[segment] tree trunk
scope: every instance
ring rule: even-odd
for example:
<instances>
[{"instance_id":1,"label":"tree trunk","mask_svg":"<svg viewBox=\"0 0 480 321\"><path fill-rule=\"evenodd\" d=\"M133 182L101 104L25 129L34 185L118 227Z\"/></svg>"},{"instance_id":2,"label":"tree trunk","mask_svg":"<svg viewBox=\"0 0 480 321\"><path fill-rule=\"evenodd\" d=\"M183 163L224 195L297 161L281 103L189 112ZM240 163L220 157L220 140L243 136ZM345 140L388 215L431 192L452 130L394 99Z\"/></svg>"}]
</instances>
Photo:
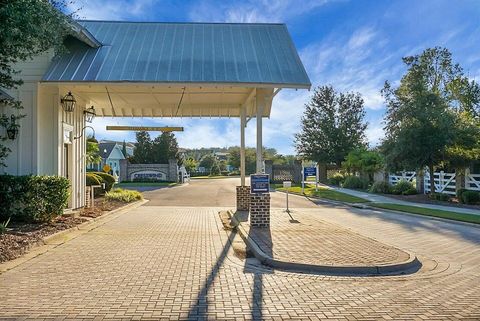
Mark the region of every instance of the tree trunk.
<instances>
[{"instance_id":1,"label":"tree trunk","mask_svg":"<svg viewBox=\"0 0 480 321\"><path fill-rule=\"evenodd\" d=\"M435 192L434 175L434 168L433 164L429 164L429 168L430 180L430 194L436 193Z\"/></svg>"}]
</instances>

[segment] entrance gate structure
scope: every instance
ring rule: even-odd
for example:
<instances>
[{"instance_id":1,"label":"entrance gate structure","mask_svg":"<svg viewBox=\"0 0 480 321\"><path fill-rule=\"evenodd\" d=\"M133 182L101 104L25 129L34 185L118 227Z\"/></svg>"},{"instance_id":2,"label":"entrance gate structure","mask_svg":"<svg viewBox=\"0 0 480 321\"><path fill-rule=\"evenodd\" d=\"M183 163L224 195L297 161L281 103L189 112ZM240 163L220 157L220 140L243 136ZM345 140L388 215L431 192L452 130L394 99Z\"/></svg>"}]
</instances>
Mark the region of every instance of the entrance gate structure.
<instances>
[{"instance_id":1,"label":"entrance gate structure","mask_svg":"<svg viewBox=\"0 0 480 321\"><path fill-rule=\"evenodd\" d=\"M110 117L240 117L241 178L237 199L250 199L249 191L245 179L245 128L249 119L256 118L256 172L262 172L262 119L270 116L273 98L282 88L309 89L311 85L285 24L194 23L116 22L112 21L77 21L81 36L66 38L67 53L51 61L39 85L39 90L61 97L70 91L84 110L93 105L99 116ZM84 168L84 157L73 155L77 166ZM85 124L85 118L76 120L75 126L81 129ZM85 136L73 143L85 145ZM249 204L237 204L241 210ZM85 194L73 193L73 198ZM82 205L83 200L76 203Z\"/></svg>"}]
</instances>

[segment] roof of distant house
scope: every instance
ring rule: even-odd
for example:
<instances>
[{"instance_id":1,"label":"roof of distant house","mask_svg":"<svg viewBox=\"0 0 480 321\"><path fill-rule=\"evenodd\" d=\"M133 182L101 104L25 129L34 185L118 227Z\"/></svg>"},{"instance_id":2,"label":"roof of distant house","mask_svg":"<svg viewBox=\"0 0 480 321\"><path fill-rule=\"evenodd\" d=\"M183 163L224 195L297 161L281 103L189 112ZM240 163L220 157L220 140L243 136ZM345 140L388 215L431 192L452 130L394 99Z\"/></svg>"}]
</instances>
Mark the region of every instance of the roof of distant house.
<instances>
[{"instance_id":1,"label":"roof of distant house","mask_svg":"<svg viewBox=\"0 0 480 321\"><path fill-rule=\"evenodd\" d=\"M310 88L311 84L285 24L201 23L128 22L79 20L77 39L71 39L67 44L69 52L53 61L42 80L50 82L139 82L168 83L202 83L229 84L236 83L260 86L265 84L291 88ZM97 42L102 45L97 47Z\"/></svg>"},{"instance_id":2,"label":"roof of distant house","mask_svg":"<svg viewBox=\"0 0 480 321\"><path fill-rule=\"evenodd\" d=\"M99 143L99 153L102 158L105 159L109 157L112 151L115 147L118 144L115 142L103 142Z\"/></svg>"}]
</instances>

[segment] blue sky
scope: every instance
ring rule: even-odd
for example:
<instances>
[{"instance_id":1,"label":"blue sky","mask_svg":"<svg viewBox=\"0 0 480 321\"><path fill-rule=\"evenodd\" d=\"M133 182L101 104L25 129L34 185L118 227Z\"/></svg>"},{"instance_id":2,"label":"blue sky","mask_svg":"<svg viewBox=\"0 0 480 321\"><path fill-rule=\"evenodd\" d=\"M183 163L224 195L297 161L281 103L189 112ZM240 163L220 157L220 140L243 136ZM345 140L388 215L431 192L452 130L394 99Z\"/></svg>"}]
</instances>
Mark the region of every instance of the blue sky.
<instances>
[{"instance_id":1,"label":"blue sky","mask_svg":"<svg viewBox=\"0 0 480 321\"><path fill-rule=\"evenodd\" d=\"M385 109L380 92L385 79L397 84L405 70L401 60L403 56L417 54L429 47L444 46L452 51L455 61L459 62L472 79L480 80L480 1L474 0L315 0L308 1L276 0L213 1L209 0L191 1L156 0L77 0L75 6L83 7L79 14L80 18L141 21L250 22L285 22L288 27L311 80L314 86L330 84L339 89L359 92L364 96L369 126L367 135L371 145L376 145L383 135L382 120ZM239 119L150 119L146 118L128 119L103 118L93 122L99 139L134 140L134 133L116 132L106 132L105 125L179 125L185 127L185 132L176 134L182 147L221 147L239 144ZM264 121L264 145L276 148L280 153L294 154L293 135L299 130L300 118L311 93L306 91L285 90L275 97L271 118ZM247 145L255 146L255 124L252 120L247 128Z\"/></svg>"}]
</instances>

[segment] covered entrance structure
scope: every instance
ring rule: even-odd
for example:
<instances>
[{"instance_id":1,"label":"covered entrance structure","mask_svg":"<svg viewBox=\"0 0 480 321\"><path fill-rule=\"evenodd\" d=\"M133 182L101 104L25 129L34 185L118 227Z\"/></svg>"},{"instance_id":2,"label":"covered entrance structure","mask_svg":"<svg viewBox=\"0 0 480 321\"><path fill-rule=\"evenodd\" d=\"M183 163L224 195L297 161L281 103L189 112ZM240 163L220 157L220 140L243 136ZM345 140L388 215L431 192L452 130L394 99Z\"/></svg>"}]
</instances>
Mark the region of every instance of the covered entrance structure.
<instances>
[{"instance_id":1,"label":"covered entrance structure","mask_svg":"<svg viewBox=\"0 0 480 321\"><path fill-rule=\"evenodd\" d=\"M281 24L180 23L128 22L100 21L79 21L75 35L66 40L68 53L44 64L45 69L37 83L37 105L32 105L37 127L36 138L42 144L55 144L52 155L39 156L39 164L51 156L58 159L58 165L39 172L71 176L73 189L71 207L84 206L85 137L83 133L85 125L84 109L94 106L98 116L121 117L240 117L241 173L241 185L245 187L245 129L248 119L255 118L257 131L257 172L262 172L262 119L270 116L273 99L282 88L309 89L311 84L285 25ZM70 113L64 111L59 107L60 97L69 92L77 99L77 111ZM73 131L72 145L64 149L67 130ZM52 133L46 128L50 122L57 129ZM40 110L55 114L52 119ZM68 157L71 161L63 162Z\"/></svg>"}]
</instances>

